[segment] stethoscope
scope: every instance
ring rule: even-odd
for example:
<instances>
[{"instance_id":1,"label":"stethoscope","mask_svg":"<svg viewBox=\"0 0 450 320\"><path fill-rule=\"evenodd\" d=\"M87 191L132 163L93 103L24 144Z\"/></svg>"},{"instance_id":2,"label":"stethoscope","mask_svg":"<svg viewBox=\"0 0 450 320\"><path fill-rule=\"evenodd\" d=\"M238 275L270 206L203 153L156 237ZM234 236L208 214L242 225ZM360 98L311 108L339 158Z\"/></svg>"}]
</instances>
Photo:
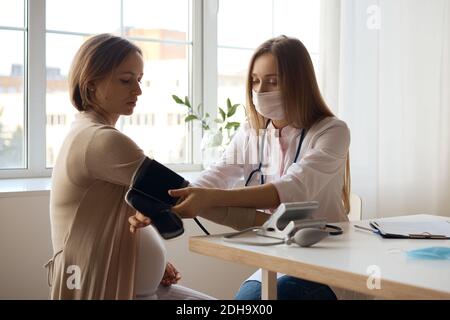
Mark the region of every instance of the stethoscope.
<instances>
[{"instance_id":1,"label":"stethoscope","mask_svg":"<svg viewBox=\"0 0 450 320\"><path fill-rule=\"evenodd\" d=\"M253 170L249 175L248 179L246 180L245 187L247 187L251 180L254 175L259 171L261 175L260 179L260 183L263 184L265 183L265 179L261 169L262 169L263 155L264 148L265 144L265 140L267 133L267 129L269 125L271 120L268 120L268 121L265 128L264 134L262 138L262 147L260 150L260 162L257 169ZM302 144L304 139L306 135L306 133L305 129L302 129L300 140L297 148L295 157L293 163L296 163L299 157ZM205 234L210 235L210 234L198 220L199 219L195 218L194 219L197 224L205 233ZM252 229L244 230L243 233L250 231L248 230L254 230L254 228L250 228ZM241 232L237 233L241 235Z\"/></svg>"},{"instance_id":2,"label":"stethoscope","mask_svg":"<svg viewBox=\"0 0 450 320\"><path fill-rule=\"evenodd\" d=\"M332 225L326 224L324 229L308 228L297 230L294 235L290 236L285 239L277 241L263 243L255 241L248 241L240 239L232 239L248 232L255 232L264 228L264 226L260 227L253 227L234 233L223 236L224 241L250 245L265 246L269 246L281 244L289 244L296 243L303 247L308 247L318 242L327 235L334 236L341 235L343 232L342 228ZM264 134L262 138L262 147L260 150L260 162L257 169L253 170L246 181L245 186L248 186L253 176L258 172L260 172L260 181L261 185L265 183L264 176L261 171L262 167L264 146L267 130L270 120L267 123ZM306 130L302 129L301 135L293 163L296 163L299 157L302 145L306 134ZM315 233L311 239L311 232Z\"/></svg>"},{"instance_id":3,"label":"stethoscope","mask_svg":"<svg viewBox=\"0 0 450 320\"><path fill-rule=\"evenodd\" d=\"M264 133L262 137L262 140L260 152L260 162L257 169L253 170L249 175L248 179L246 181L245 186L246 188L249 184L254 175L259 172L260 174L260 183L261 185L265 184L265 179L263 173L262 175L263 155L265 143L265 139L267 134L267 129L269 125L271 120L269 120L266 125ZM299 157L301 149L306 133L305 129L302 129L300 138L295 157L293 163L296 163Z\"/></svg>"}]
</instances>

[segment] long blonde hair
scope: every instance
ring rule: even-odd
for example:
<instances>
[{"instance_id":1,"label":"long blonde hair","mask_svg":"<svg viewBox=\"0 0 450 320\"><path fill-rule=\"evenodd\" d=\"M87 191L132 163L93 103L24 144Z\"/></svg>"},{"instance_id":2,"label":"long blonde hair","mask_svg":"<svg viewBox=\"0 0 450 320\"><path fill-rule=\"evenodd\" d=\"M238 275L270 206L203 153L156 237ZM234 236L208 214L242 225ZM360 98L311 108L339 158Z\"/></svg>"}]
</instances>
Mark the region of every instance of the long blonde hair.
<instances>
[{"instance_id":1,"label":"long blonde hair","mask_svg":"<svg viewBox=\"0 0 450 320\"><path fill-rule=\"evenodd\" d=\"M300 40L284 36L280 36L271 39L265 42L257 48L250 61L248 70L246 91L247 101L247 113L251 128L258 131L264 128L268 120L258 113L253 103L252 82L252 72L256 59L265 54L272 54L275 58L278 65L279 81L280 90L284 103L284 111L286 116L286 120L294 127L299 128L309 129L316 123L327 117L334 117L334 115L327 105L322 96L317 82L312 61L310 56L306 48ZM342 195L343 204L347 214L350 210L350 165L349 154L347 154Z\"/></svg>"}]
</instances>

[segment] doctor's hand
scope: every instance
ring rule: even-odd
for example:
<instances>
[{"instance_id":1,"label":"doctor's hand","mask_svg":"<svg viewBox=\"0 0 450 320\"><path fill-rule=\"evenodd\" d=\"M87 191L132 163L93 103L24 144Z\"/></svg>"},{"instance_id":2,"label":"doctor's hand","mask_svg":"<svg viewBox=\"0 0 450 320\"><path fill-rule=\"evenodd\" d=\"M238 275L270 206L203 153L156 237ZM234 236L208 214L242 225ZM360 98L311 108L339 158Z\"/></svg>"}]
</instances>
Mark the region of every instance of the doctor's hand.
<instances>
[{"instance_id":1,"label":"doctor's hand","mask_svg":"<svg viewBox=\"0 0 450 320\"><path fill-rule=\"evenodd\" d=\"M206 210L212 207L214 207L215 199L220 191L221 190L216 189L200 188L189 187L187 188L177 189L168 191L172 197L181 197L182 201L178 202L172 209L175 213L179 214L181 218L194 218L199 215L202 211Z\"/></svg>"},{"instance_id":2,"label":"doctor's hand","mask_svg":"<svg viewBox=\"0 0 450 320\"><path fill-rule=\"evenodd\" d=\"M181 279L181 275L179 271L169 262L167 262L165 272L161 281L161 285L165 286L169 286L175 284L177 284L180 279Z\"/></svg>"},{"instance_id":3,"label":"doctor's hand","mask_svg":"<svg viewBox=\"0 0 450 320\"><path fill-rule=\"evenodd\" d=\"M130 224L130 232L134 234L137 229L145 227L151 224L151 219L139 212L135 212L137 213L133 216L130 216L128 220L128 221Z\"/></svg>"}]
</instances>

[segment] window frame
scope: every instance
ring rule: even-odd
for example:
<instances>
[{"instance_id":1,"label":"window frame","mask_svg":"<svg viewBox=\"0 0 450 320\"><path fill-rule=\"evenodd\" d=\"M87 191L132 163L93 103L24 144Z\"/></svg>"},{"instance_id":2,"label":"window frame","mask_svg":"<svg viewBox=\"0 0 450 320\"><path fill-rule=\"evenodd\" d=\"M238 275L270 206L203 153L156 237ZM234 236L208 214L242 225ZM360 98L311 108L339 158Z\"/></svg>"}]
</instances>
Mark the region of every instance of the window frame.
<instances>
[{"instance_id":1,"label":"window frame","mask_svg":"<svg viewBox=\"0 0 450 320\"><path fill-rule=\"evenodd\" d=\"M29 45L28 41L29 37L29 23L27 19L28 3L29 0L25 0L24 3L24 27L1 26L0 30L20 31L24 33L24 62L23 71L24 81L23 85L24 103L23 107L25 112L24 113L24 119L22 119L24 125L23 146L23 155L25 168L13 169L6 169L0 168L0 178L17 177L18 173L26 170L28 162L28 152L27 148L29 139L28 136L27 105L28 107L29 93L28 95L29 90L28 61L28 49Z\"/></svg>"},{"instance_id":2,"label":"window frame","mask_svg":"<svg viewBox=\"0 0 450 320\"><path fill-rule=\"evenodd\" d=\"M217 64L217 59L218 51L221 49L225 49L238 50L254 52L257 48L255 47L247 47L231 44L223 44L219 42L218 38L216 38L216 43L215 41L216 49L216 66ZM276 4L274 3L278 0L271 0L272 11L271 24L271 37L274 37L279 35L275 33L275 10ZM315 58L320 57L320 52L314 51L309 51L311 58ZM217 93L219 88L217 86L216 93L216 97L217 97ZM220 102L222 101L217 101L217 99L216 100L216 104L222 103ZM216 21L216 35L217 33L217 19ZM221 0L213 0L218 2ZM318 74L318 70L316 70L316 74ZM219 76L218 72L217 74L217 78ZM221 1L225 1L227 0L223 0ZM216 85L218 84L216 81Z\"/></svg>"},{"instance_id":3,"label":"window frame","mask_svg":"<svg viewBox=\"0 0 450 320\"><path fill-rule=\"evenodd\" d=\"M91 34L51 30L46 30L46 0L25 0L25 28L6 27L1 29L21 30L25 32L25 64L24 69L25 81L24 90L25 94L24 145L25 169L0 169L0 179L51 177L52 168L46 168L46 37L47 33L53 33L79 35L91 35ZM254 50L254 48L235 47L218 44L218 20L219 0L192 0L190 26L191 38L184 42L179 42L167 40L131 37L127 39L142 41L152 41L160 43L167 43L190 44L188 59L189 63L189 86L188 93L193 105L202 104L202 113L208 112L212 118L217 118L218 92L218 52L219 48ZM184 171L202 171L202 160L201 142L203 131L200 124L190 122L188 126L188 140L187 155L188 163L183 164L167 165L172 169L179 172ZM121 24L121 32L123 35L123 14ZM121 12L123 12L123 0L121 0ZM272 35L274 27L272 18ZM310 55L318 55L317 51ZM275 0L271 0L273 6Z\"/></svg>"},{"instance_id":4,"label":"window frame","mask_svg":"<svg viewBox=\"0 0 450 320\"><path fill-rule=\"evenodd\" d=\"M24 129L24 149L25 167L17 169L0 169L0 179L29 178L51 177L52 169L46 167L46 37L48 33L56 34L79 35L90 36L91 34L46 29L46 0L25 0L25 27L2 27L2 29L25 31L25 59L24 73L25 79L24 92L25 96ZM195 106L204 100L203 93L203 72L202 59L204 47L203 42L203 5L211 0L192 0L190 19L190 26L191 38L184 42L179 42L167 40L135 37L126 37L130 40L147 41L162 43L175 43L189 46L188 54L189 68L189 97ZM194 125L189 123L188 144L187 152L188 158L188 163L171 165L169 167L177 171L197 171L202 169L202 159L200 149L200 143L202 136L202 130ZM121 34L123 35L124 26L121 18ZM123 12L123 0L121 0L121 12Z\"/></svg>"}]
</instances>

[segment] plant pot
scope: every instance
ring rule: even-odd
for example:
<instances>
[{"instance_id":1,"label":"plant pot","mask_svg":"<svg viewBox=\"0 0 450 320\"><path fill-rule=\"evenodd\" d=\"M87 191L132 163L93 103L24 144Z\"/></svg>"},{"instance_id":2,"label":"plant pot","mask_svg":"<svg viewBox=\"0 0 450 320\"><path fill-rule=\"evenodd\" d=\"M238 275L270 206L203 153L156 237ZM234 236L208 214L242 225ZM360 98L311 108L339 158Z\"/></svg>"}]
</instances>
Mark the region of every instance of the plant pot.
<instances>
[{"instance_id":1,"label":"plant pot","mask_svg":"<svg viewBox=\"0 0 450 320\"><path fill-rule=\"evenodd\" d=\"M210 130L204 131L204 134L201 143L201 147L203 159L203 166L205 169L210 167L210 166L218 161L222 155L224 148L222 147L223 137L222 132L217 130L216 131Z\"/></svg>"}]
</instances>

